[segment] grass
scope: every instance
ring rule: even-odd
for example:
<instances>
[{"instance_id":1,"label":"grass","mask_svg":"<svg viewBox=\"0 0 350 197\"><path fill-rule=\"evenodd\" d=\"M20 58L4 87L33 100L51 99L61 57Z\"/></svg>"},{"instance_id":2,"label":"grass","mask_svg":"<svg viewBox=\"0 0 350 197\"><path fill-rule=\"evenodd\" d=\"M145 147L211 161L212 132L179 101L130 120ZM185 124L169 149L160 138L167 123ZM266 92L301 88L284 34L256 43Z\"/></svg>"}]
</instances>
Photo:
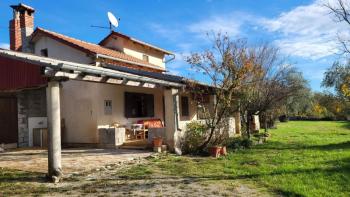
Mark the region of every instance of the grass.
<instances>
[{"instance_id":1,"label":"grass","mask_svg":"<svg viewBox=\"0 0 350 197\"><path fill-rule=\"evenodd\" d=\"M248 150L230 151L228 156L216 159L215 158L165 155L152 159L145 164L135 165L121 171L112 171L108 179L100 179L79 185L56 188L50 187L45 183L40 184L36 182L44 182L42 174L31 173L4 169L0 169L0 194L7 196L15 194L20 195L33 194L64 193L78 191L82 194L101 193L102 190L106 194L110 191L115 191L115 188L123 188L123 192L127 195L141 187L145 196L155 194L151 191L160 194L158 190L163 188L155 187L161 183L169 186L164 189L170 190L174 188L179 194L191 194L196 195L196 191L203 192L210 192L214 195L231 196L233 189L244 185L254 188L258 193L265 194L289 196L350 196L350 122L316 122L298 121L296 122L280 123L277 129L270 131L271 135L267 143L255 146ZM69 183L79 183L79 179L64 180ZM224 185L223 190L213 188L213 183L221 186ZM184 179L179 183L177 179Z\"/></svg>"},{"instance_id":2,"label":"grass","mask_svg":"<svg viewBox=\"0 0 350 197\"><path fill-rule=\"evenodd\" d=\"M259 187L264 187L273 192L287 196L350 196L350 131L348 122L317 122L297 121L299 122L280 123L277 130L271 130L271 137L267 143L253 147L252 149L232 152L225 158L217 159L206 158L180 157L173 156L164 158L154 161L161 169L165 173L173 175L199 178L205 180L241 180Z\"/></svg>"}]
</instances>

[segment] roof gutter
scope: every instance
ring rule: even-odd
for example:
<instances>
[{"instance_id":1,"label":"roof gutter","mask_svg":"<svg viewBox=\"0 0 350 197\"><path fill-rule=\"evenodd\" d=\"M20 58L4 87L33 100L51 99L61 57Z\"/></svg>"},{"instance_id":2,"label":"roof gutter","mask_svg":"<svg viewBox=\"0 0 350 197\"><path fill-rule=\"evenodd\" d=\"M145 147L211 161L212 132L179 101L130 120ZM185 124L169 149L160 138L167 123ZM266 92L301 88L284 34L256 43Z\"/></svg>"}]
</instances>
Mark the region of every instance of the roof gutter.
<instances>
[{"instance_id":1,"label":"roof gutter","mask_svg":"<svg viewBox=\"0 0 350 197\"><path fill-rule=\"evenodd\" d=\"M164 71L165 71L165 69L157 66L148 65L148 64L139 63L127 60L126 60L119 58L111 57L106 55L100 54L96 54L96 59L101 58L113 60L122 62L130 64L132 64L136 65L150 68L159 70Z\"/></svg>"}]
</instances>

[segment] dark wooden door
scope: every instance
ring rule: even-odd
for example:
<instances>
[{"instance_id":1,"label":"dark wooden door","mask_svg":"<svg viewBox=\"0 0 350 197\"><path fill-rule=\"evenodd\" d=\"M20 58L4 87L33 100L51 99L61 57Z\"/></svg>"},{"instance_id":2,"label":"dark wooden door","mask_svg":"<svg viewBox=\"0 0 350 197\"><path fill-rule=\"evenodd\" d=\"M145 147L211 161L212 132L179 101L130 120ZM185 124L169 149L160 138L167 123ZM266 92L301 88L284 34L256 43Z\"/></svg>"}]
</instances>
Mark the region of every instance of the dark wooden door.
<instances>
[{"instance_id":1,"label":"dark wooden door","mask_svg":"<svg viewBox=\"0 0 350 197\"><path fill-rule=\"evenodd\" d=\"M14 97L0 97L0 144L3 143L7 144L10 143L17 143L18 139L18 129L17 108L17 99Z\"/></svg>"}]
</instances>

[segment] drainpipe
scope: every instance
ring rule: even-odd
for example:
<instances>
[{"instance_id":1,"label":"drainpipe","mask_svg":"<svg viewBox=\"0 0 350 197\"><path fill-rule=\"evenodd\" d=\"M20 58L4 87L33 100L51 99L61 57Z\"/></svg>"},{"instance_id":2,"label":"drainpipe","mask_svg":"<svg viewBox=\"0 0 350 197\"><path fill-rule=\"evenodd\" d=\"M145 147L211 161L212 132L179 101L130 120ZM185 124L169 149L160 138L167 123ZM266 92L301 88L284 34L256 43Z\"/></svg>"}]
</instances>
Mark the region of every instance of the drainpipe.
<instances>
[{"instance_id":1,"label":"drainpipe","mask_svg":"<svg viewBox=\"0 0 350 197\"><path fill-rule=\"evenodd\" d=\"M174 60L175 58L175 54L169 54L169 56L173 56L169 59L162 62L165 63L165 64L169 62Z\"/></svg>"}]
</instances>

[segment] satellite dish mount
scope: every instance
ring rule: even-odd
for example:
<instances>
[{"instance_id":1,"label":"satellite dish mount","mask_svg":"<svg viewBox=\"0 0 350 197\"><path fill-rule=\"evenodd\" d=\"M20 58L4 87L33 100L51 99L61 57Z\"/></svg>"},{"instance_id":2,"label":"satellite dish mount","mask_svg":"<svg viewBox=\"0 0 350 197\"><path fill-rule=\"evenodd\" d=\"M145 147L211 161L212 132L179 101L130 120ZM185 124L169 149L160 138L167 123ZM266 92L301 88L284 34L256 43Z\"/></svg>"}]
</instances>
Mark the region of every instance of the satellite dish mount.
<instances>
[{"instance_id":1,"label":"satellite dish mount","mask_svg":"<svg viewBox=\"0 0 350 197\"><path fill-rule=\"evenodd\" d=\"M120 19L117 19L111 12L107 12L108 20L109 18L110 30L113 31L114 31L114 28L116 28L120 25L119 24Z\"/></svg>"},{"instance_id":2,"label":"satellite dish mount","mask_svg":"<svg viewBox=\"0 0 350 197\"><path fill-rule=\"evenodd\" d=\"M115 31L113 30L119 26L119 24L120 18L117 19L111 12L107 12L107 14L109 21L109 27L101 26L94 26L92 25L91 27L106 29L110 29L110 31Z\"/></svg>"}]
</instances>

